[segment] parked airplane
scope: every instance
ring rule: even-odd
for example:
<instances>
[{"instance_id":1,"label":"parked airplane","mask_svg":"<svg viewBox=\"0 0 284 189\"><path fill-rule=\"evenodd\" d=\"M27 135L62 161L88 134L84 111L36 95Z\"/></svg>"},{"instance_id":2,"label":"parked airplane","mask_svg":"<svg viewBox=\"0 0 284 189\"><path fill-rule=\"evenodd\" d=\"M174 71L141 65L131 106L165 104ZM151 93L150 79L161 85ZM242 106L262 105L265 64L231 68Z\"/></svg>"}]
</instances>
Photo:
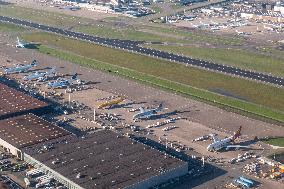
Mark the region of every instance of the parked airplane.
<instances>
[{"instance_id":1,"label":"parked airplane","mask_svg":"<svg viewBox=\"0 0 284 189\"><path fill-rule=\"evenodd\" d=\"M141 107L140 110L141 111L133 116L133 120L142 119L148 119L157 114L158 112L162 110L162 104L160 104L157 108L146 110L145 109Z\"/></svg>"},{"instance_id":2,"label":"parked airplane","mask_svg":"<svg viewBox=\"0 0 284 189\"><path fill-rule=\"evenodd\" d=\"M55 67L50 70L46 72L36 72L31 74L24 77L23 80L25 80L25 81L37 79L38 81L42 81L46 80L49 75L55 74Z\"/></svg>"},{"instance_id":3,"label":"parked airplane","mask_svg":"<svg viewBox=\"0 0 284 189\"><path fill-rule=\"evenodd\" d=\"M16 47L19 48L27 48L29 46L33 45L33 43L28 43L21 41L17 36L17 42Z\"/></svg>"},{"instance_id":4,"label":"parked airplane","mask_svg":"<svg viewBox=\"0 0 284 189\"><path fill-rule=\"evenodd\" d=\"M232 143L239 137L241 136L241 131L242 127L241 125L237 132L233 133L235 134L231 136L222 140L218 139L214 134L212 137L214 142L209 145L208 144L207 150L210 151L217 151L221 149L226 148L227 151L230 148L239 148L246 147L248 146L233 145L229 145Z\"/></svg>"},{"instance_id":5,"label":"parked airplane","mask_svg":"<svg viewBox=\"0 0 284 189\"><path fill-rule=\"evenodd\" d=\"M70 79L58 78L56 81L48 82L47 87L50 88L62 88L72 85L75 80L77 80L77 73L73 75Z\"/></svg>"},{"instance_id":6,"label":"parked airplane","mask_svg":"<svg viewBox=\"0 0 284 189\"><path fill-rule=\"evenodd\" d=\"M15 67L5 68L4 71L5 74L18 73L20 73L25 72L33 67L35 67L37 65L37 61L35 60L33 60L31 64L23 65L16 65Z\"/></svg>"}]
</instances>

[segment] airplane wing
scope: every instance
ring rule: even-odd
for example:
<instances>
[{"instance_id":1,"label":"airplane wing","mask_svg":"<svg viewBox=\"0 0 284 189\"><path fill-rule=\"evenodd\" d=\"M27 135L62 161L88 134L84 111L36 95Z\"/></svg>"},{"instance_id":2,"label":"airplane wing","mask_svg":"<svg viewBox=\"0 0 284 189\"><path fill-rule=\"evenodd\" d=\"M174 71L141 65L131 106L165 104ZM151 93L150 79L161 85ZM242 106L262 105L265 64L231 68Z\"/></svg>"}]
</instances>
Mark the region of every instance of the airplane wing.
<instances>
[{"instance_id":1,"label":"airplane wing","mask_svg":"<svg viewBox=\"0 0 284 189\"><path fill-rule=\"evenodd\" d=\"M231 148L249 148L249 146L235 145L230 145L226 146L226 148L227 150Z\"/></svg>"},{"instance_id":2,"label":"airplane wing","mask_svg":"<svg viewBox=\"0 0 284 189\"><path fill-rule=\"evenodd\" d=\"M144 113L145 111L143 107L141 107L139 108L140 112L140 113Z\"/></svg>"}]
</instances>

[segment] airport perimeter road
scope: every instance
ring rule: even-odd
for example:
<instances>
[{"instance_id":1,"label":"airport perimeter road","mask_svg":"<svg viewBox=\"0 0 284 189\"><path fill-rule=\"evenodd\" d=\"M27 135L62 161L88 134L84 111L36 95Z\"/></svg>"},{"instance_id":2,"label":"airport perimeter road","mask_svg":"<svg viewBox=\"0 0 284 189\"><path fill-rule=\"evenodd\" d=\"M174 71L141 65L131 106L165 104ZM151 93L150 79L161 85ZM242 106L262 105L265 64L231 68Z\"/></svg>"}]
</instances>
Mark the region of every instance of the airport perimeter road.
<instances>
[{"instance_id":1,"label":"airport perimeter road","mask_svg":"<svg viewBox=\"0 0 284 189\"><path fill-rule=\"evenodd\" d=\"M134 53L138 53L149 56L165 59L171 61L185 64L223 73L241 77L248 78L254 80L273 84L278 85L284 87L284 78L276 77L271 75L245 70L238 68L220 64L218 64L206 61L194 59L184 56L162 51L158 50L141 47L138 45L145 43L142 41L135 41L127 40L113 39L98 37L68 30L53 27L27 21L12 18L8 17L0 16L0 21L5 22L21 25L38 29L59 34L78 39L84 40L95 43L100 45L104 45L110 47L117 48L133 52Z\"/></svg>"}]
</instances>

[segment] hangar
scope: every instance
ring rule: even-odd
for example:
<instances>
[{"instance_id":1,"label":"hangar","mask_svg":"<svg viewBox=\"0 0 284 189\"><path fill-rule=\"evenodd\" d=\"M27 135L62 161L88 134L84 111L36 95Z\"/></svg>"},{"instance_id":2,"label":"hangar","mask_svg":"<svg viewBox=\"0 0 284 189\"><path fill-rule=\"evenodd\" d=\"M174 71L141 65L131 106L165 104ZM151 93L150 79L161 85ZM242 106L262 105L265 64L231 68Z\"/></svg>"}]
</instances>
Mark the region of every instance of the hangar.
<instances>
[{"instance_id":1,"label":"hangar","mask_svg":"<svg viewBox=\"0 0 284 189\"><path fill-rule=\"evenodd\" d=\"M19 91L4 84L0 82L0 120L3 119L14 116L22 115L27 113L42 114L46 113L49 109L50 107L47 103L39 100L23 93L23 92Z\"/></svg>"},{"instance_id":2,"label":"hangar","mask_svg":"<svg viewBox=\"0 0 284 189\"><path fill-rule=\"evenodd\" d=\"M16 156L20 159L23 159L22 149L23 149L35 144L44 142L56 138L70 134L70 133L32 114L23 115L9 118L4 120L0 120L0 146L6 151Z\"/></svg>"},{"instance_id":3,"label":"hangar","mask_svg":"<svg viewBox=\"0 0 284 189\"><path fill-rule=\"evenodd\" d=\"M36 144L24 149L24 160L47 173L51 175L57 180L62 183L67 187L71 189L93 189L112 188L145 189L167 181L172 178L178 177L184 175L188 172L188 163L175 158L169 155L116 133L108 130L102 130L82 137L78 137L74 135L69 135L51 140L43 143ZM50 148L44 150L42 146L49 146Z\"/></svg>"}]
</instances>

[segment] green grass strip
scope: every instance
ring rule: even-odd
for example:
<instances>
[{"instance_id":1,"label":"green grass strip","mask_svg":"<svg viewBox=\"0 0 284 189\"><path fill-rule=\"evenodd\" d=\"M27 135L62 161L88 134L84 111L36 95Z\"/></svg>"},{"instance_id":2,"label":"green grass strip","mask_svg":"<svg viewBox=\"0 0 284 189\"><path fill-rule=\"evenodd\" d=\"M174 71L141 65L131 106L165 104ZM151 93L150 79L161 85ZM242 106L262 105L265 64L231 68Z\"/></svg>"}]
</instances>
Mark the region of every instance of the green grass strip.
<instances>
[{"instance_id":1,"label":"green grass strip","mask_svg":"<svg viewBox=\"0 0 284 189\"><path fill-rule=\"evenodd\" d=\"M284 137L278 137L274 138L270 138L266 140L264 140L265 143L275 146L284 147Z\"/></svg>"}]
</instances>

